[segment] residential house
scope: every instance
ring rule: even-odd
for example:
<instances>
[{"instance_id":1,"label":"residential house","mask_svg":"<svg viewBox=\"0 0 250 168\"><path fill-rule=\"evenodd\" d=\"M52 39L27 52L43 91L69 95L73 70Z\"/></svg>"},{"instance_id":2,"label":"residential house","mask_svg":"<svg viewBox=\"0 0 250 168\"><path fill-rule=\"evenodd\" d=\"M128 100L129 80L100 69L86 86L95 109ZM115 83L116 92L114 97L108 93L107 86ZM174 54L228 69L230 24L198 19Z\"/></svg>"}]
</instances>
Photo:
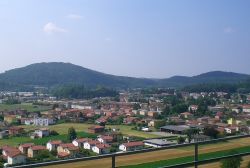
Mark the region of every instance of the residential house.
<instances>
[{"instance_id":1,"label":"residential house","mask_svg":"<svg viewBox=\"0 0 250 168\"><path fill-rule=\"evenodd\" d=\"M100 144L100 142L96 140L89 140L86 142L84 142L84 147L83 145L84 149L88 149L91 150L93 146L98 145L96 144Z\"/></svg>"},{"instance_id":2,"label":"residential house","mask_svg":"<svg viewBox=\"0 0 250 168\"><path fill-rule=\"evenodd\" d=\"M58 149L57 148L61 143L62 145L62 141L60 140L55 140L47 142L46 147L49 151L53 151Z\"/></svg>"},{"instance_id":3,"label":"residential house","mask_svg":"<svg viewBox=\"0 0 250 168\"><path fill-rule=\"evenodd\" d=\"M7 161L8 165L13 165L22 164L26 163L26 156L19 151L13 151L9 153L7 157Z\"/></svg>"},{"instance_id":4,"label":"residential house","mask_svg":"<svg viewBox=\"0 0 250 168\"><path fill-rule=\"evenodd\" d=\"M9 135L13 136L22 134L24 132L24 128L15 126L11 127L7 130L9 130Z\"/></svg>"},{"instance_id":5,"label":"residential house","mask_svg":"<svg viewBox=\"0 0 250 168\"><path fill-rule=\"evenodd\" d=\"M242 107L242 111L245 113L250 113L250 105L243 105Z\"/></svg>"},{"instance_id":6,"label":"residential house","mask_svg":"<svg viewBox=\"0 0 250 168\"><path fill-rule=\"evenodd\" d=\"M31 146L28 150L28 157L32 158L36 157L39 153L40 152L46 150L46 147L41 145L37 145L35 146Z\"/></svg>"},{"instance_id":7,"label":"residential house","mask_svg":"<svg viewBox=\"0 0 250 168\"><path fill-rule=\"evenodd\" d=\"M4 117L4 121L6 121L8 123L14 123L18 121L18 117L17 119L16 115L5 115Z\"/></svg>"},{"instance_id":8,"label":"residential house","mask_svg":"<svg viewBox=\"0 0 250 168\"><path fill-rule=\"evenodd\" d=\"M96 145L92 147L92 151L98 154L105 154L110 153L110 150L111 146L107 144L96 144Z\"/></svg>"},{"instance_id":9,"label":"residential house","mask_svg":"<svg viewBox=\"0 0 250 168\"><path fill-rule=\"evenodd\" d=\"M105 125L108 119L108 117L107 116L103 116L99 118L94 122L97 124L101 125Z\"/></svg>"},{"instance_id":10,"label":"residential house","mask_svg":"<svg viewBox=\"0 0 250 168\"><path fill-rule=\"evenodd\" d=\"M61 144L57 147L58 157L76 157L79 152L79 147L78 147L71 143L67 143L65 144Z\"/></svg>"},{"instance_id":11,"label":"residential house","mask_svg":"<svg viewBox=\"0 0 250 168\"><path fill-rule=\"evenodd\" d=\"M193 116L194 115L189 112L182 112L184 113L180 113L180 117L184 119L189 119L193 117Z\"/></svg>"},{"instance_id":12,"label":"residential house","mask_svg":"<svg viewBox=\"0 0 250 168\"><path fill-rule=\"evenodd\" d=\"M147 116L148 115L148 111L146 110L140 110L139 114L143 116Z\"/></svg>"},{"instance_id":13,"label":"residential house","mask_svg":"<svg viewBox=\"0 0 250 168\"><path fill-rule=\"evenodd\" d=\"M103 135L99 136L97 140L102 143L109 144L111 144L114 140L115 139L111 136L106 135Z\"/></svg>"},{"instance_id":14,"label":"residential house","mask_svg":"<svg viewBox=\"0 0 250 168\"><path fill-rule=\"evenodd\" d=\"M156 118L158 116L158 112L156 111L149 111L148 114L149 117Z\"/></svg>"},{"instance_id":15,"label":"residential house","mask_svg":"<svg viewBox=\"0 0 250 168\"><path fill-rule=\"evenodd\" d=\"M239 125L242 121L237 119L231 118L227 120L227 124L232 125Z\"/></svg>"},{"instance_id":16,"label":"residential house","mask_svg":"<svg viewBox=\"0 0 250 168\"><path fill-rule=\"evenodd\" d=\"M84 143L90 140L91 139L85 138L78 138L80 139L76 139L72 141L72 145L73 144L78 147L83 148L84 147Z\"/></svg>"},{"instance_id":17,"label":"residential house","mask_svg":"<svg viewBox=\"0 0 250 168\"><path fill-rule=\"evenodd\" d=\"M33 125L34 123L34 119L28 118L26 120L25 118L24 124L27 125Z\"/></svg>"},{"instance_id":18,"label":"residential house","mask_svg":"<svg viewBox=\"0 0 250 168\"><path fill-rule=\"evenodd\" d=\"M7 158L10 153L15 153L20 152L18 148L7 145L6 145L2 147L2 154L4 159L8 159Z\"/></svg>"},{"instance_id":19,"label":"residential house","mask_svg":"<svg viewBox=\"0 0 250 168\"><path fill-rule=\"evenodd\" d=\"M198 105L190 105L188 109L189 111L190 112L195 113L198 109Z\"/></svg>"},{"instance_id":20,"label":"residential house","mask_svg":"<svg viewBox=\"0 0 250 168\"><path fill-rule=\"evenodd\" d=\"M99 133L103 133L105 129L105 127L103 126L96 126L98 125L90 127L89 126L88 131L91 133L95 133L93 134Z\"/></svg>"},{"instance_id":21,"label":"residential house","mask_svg":"<svg viewBox=\"0 0 250 168\"><path fill-rule=\"evenodd\" d=\"M20 153L27 155L28 153L28 149L34 145L34 143L27 143L19 145L18 149L22 152Z\"/></svg>"},{"instance_id":22,"label":"residential house","mask_svg":"<svg viewBox=\"0 0 250 168\"><path fill-rule=\"evenodd\" d=\"M50 118L34 118L34 125L37 126L48 126L54 124L54 120Z\"/></svg>"},{"instance_id":23,"label":"residential house","mask_svg":"<svg viewBox=\"0 0 250 168\"><path fill-rule=\"evenodd\" d=\"M138 118L136 117L128 117L123 119L123 123L127 125L136 123L138 120Z\"/></svg>"},{"instance_id":24,"label":"residential house","mask_svg":"<svg viewBox=\"0 0 250 168\"><path fill-rule=\"evenodd\" d=\"M227 127L224 129L227 134L234 134L239 130L238 127L236 127L230 126L232 127Z\"/></svg>"},{"instance_id":25,"label":"residential house","mask_svg":"<svg viewBox=\"0 0 250 168\"><path fill-rule=\"evenodd\" d=\"M35 130L34 135L35 133L36 137L42 138L48 136L49 136L50 132L49 129L45 128L40 128L42 129Z\"/></svg>"},{"instance_id":26,"label":"residential house","mask_svg":"<svg viewBox=\"0 0 250 168\"><path fill-rule=\"evenodd\" d=\"M120 145L119 146L119 150L124 151L130 151L139 150L143 148L144 147L144 143L141 141L136 141L134 142L130 142L124 143Z\"/></svg>"}]
</instances>

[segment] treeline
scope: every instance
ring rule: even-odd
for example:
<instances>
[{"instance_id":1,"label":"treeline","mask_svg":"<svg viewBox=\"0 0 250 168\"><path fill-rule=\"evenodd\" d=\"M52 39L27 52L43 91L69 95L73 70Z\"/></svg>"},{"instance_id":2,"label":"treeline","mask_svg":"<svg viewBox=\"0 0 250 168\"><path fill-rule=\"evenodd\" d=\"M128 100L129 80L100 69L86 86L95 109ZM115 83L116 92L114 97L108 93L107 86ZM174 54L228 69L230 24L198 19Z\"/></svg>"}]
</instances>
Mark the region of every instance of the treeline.
<instances>
[{"instance_id":1,"label":"treeline","mask_svg":"<svg viewBox=\"0 0 250 168\"><path fill-rule=\"evenodd\" d=\"M250 91L250 80L247 80L249 81L234 84L216 83L212 83L202 84L192 85L184 87L181 89L182 91L193 92L222 92L233 93L237 92L242 93L249 93Z\"/></svg>"},{"instance_id":2,"label":"treeline","mask_svg":"<svg viewBox=\"0 0 250 168\"><path fill-rule=\"evenodd\" d=\"M71 85L65 85L57 87L51 90L52 95L58 98L62 98L77 99L89 98L102 97L114 97L118 95L118 92L112 89L110 89L102 87L98 87L94 89L91 89L87 88L83 85L73 84L69 84Z\"/></svg>"},{"instance_id":3,"label":"treeline","mask_svg":"<svg viewBox=\"0 0 250 168\"><path fill-rule=\"evenodd\" d=\"M23 85L11 83L5 82L1 82L0 80L0 91L34 91L34 87L32 86Z\"/></svg>"}]
</instances>

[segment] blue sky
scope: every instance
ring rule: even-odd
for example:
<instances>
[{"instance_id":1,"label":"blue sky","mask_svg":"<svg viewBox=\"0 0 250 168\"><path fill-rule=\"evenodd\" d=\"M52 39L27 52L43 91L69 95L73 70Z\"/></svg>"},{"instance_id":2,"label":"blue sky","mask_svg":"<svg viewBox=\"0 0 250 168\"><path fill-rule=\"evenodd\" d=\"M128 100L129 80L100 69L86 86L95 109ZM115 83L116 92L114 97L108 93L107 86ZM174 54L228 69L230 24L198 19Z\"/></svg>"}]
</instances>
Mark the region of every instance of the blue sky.
<instances>
[{"instance_id":1,"label":"blue sky","mask_svg":"<svg viewBox=\"0 0 250 168\"><path fill-rule=\"evenodd\" d=\"M250 74L250 1L244 0L187 0L73 0L0 0L0 72L17 67L21 67L32 63L45 62L68 62L99 71L111 74L127 76L162 78L178 75L194 75L209 71L216 70L232 71Z\"/></svg>"}]
</instances>

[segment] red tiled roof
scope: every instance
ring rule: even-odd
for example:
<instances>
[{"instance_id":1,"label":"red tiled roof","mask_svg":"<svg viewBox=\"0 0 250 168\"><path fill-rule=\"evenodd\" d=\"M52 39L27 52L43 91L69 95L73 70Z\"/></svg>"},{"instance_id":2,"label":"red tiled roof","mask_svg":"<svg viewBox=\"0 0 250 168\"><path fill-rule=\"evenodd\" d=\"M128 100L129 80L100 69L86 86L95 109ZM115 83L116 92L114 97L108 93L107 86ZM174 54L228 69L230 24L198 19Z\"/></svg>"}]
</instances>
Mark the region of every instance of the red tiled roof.
<instances>
[{"instance_id":1,"label":"red tiled roof","mask_svg":"<svg viewBox=\"0 0 250 168\"><path fill-rule=\"evenodd\" d=\"M62 143L62 141L60 140L55 140L47 142L54 145L58 145Z\"/></svg>"},{"instance_id":2,"label":"red tiled roof","mask_svg":"<svg viewBox=\"0 0 250 168\"><path fill-rule=\"evenodd\" d=\"M64 144L59 145L63 148L67 148L69 150L79 150L79 147L75 146L71 143L68 143Z\"/></svg>"},{"instance_id":3,"label":"red tiled roof","mask_svg":"<svg viewBox=\"0 0 250 168\"><path fill-rule=\"evenodd\" d=\"M10 151L8 154L8 156L12 158L19 155L22 155L20 151Z\"/></svg>"},{"instance_id":4,"label":"red tiled roof","mask_svg":"<svg viewBox=\"0 0 250 168\"><path fill-rule=\"evenodd\" d=\"M66 152L60 152L57 154L59 158L61 158L68 157L70 154Z\"/></svg>"},{"instance_id":5,"label":"red tiled roof","mask_svg":"<svg viewBox=\"0 0 250 168\"><path fill-rule=\"evenodd\" d=\"M138 146L142 146L145 144L141 141L137 141L133 142L130 142L122 144L127 147L133 147Z\"/></svg>"},{"instance_id":6,"label":"red tiled roof","mask_svg":"<svg viewBox=\"0 0 250 168\"><path fill-rule=\"evenodd\" d=\"M110 145L106 144L97 144L96 147L100 149L110 148Z\"/></svg>"},{"instance_id":7,"label":"red tiled roof","mask_svg":"<svg viewBox=\"0 0 250 168\"><path fill-rule=\"evenodd\" d=\"M21 144L20 147L27 148L28 148L34 145L34 143L24 143L26 144Z\"/></svg>"},{"instance_id":8,"label":"red tiled roof","mask_svg":"<svg viewBox=\"0 0 250 168\"><path fill-rule=\"evenodd\" d=\"M95 125L88 128L89 129L97 129L106 128L103 126Z\"/></svg>"},{"instance_id":9,"label":"red tiled roof","mask_svg":"<svg viewBox=\"0 0 250 168\"><path fill-rule=\"evenodd\" d=\"M87 142L91 145L100 144L100 142L95 140L91 140Z\"/></svg>"},{"instance_id":10,"label":"red tiled roof","mask_svg":"<svg viewBox=\"0 0 250 168\"><path fill-rule=\"evenodd\" d=\"M23 130L25 128L20 127L12 126L14 127L10 127L9 130Z\"/></svg>"},{"instance_id":11,"label":"red tiled roof","mask_svg":"<svg viewBox=\"0 0 250 168\"><path fill-rule=\"evenodd\" d=\"M182 115L193 115L189 112L184 112L182 113L180 114Z\"/></svg>"},{"instance_id":12,"label":"red tiled roof","mask_svg":"<svg viewBox=\"0 0 250 168\"><path fill-rule=\"evenodd\" d=\"M36 145L38 146L32 146L31 149L34 150L46 150L46 147L41 145Z\"/></svg>"},{"instance_id":13,"label":"red tiled roof","mask_svg":"<svg viewBox=\"0 0 250 168\"><path fill-rule=\"evenodd\" d=\"M101 139L112 141L113 139L113 137L111 136L102 136L99 138L103 138Z\"/></svg>"},{"instance_id":14,"label":"red tiled roof","mask_svg":"<svg viewBox=\"0 0 250 168\"><path fill-rule=\"evenodd\" d=\"M85 142L89 140L88 138L78 138L80 139L75 139L76 142L81 143Z\"/></svg>"}]
</instances>

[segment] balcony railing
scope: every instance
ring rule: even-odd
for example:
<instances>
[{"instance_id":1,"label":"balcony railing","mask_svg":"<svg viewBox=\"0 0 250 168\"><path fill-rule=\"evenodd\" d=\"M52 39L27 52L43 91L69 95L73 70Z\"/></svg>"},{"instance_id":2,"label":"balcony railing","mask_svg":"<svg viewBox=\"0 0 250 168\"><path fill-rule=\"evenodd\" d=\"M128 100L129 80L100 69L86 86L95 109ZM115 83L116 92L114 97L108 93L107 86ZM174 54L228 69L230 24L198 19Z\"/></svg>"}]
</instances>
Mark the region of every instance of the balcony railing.
<instances>
[{"instance_id":1,"label":"balcony railing","mask_svg":"<svg viewBox=\"0 0 250 168\"><path fill-rule=\"evenodd\" d=\"M194 146L194 161L181 164L162 167L163 168L181 168L189 166L193 166L196 168L200 165L213 162L218 161L222 159L230 158L238 156L245 156L250 155L250 152L236 154L219 157L212 158L203 160L199 160L199 153L198 148L199 150L199 145L217 143L217 142L230 140L250 137L250 133L249 135L232 136L224 138L214 139L212 140L193 143L182 144L172 145L164 147L158 148L152 148L135 151L126 152L120 153L107 154L98 156L90 157L75 158L73 159L60 160L44 162L29 164L17 166L12 166L12 168L25 168L46 166L57 165L61 164L77 162L84 161L97 160L107 158L111 158L110 168L115 168L116 166L116 157L130 155L144 153L158 151L169 149L174 149L182 147L193 146Z\"/></svg>"}]
</instances>

